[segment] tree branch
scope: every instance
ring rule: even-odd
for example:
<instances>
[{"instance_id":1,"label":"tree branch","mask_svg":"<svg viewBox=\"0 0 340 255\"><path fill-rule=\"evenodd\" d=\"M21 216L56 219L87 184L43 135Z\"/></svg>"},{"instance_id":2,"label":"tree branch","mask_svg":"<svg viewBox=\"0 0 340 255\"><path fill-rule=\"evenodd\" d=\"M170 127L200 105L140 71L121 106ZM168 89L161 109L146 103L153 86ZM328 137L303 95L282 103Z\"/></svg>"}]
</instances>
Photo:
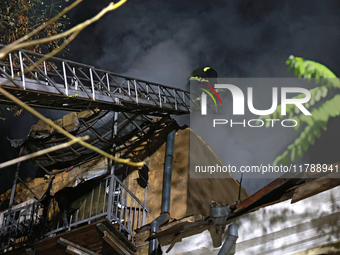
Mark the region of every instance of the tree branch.
<instances>
[{"instance_id":1,"label":"tree branch","mask_svg":"<svg viewBox=\"0 0 340 255\"><path fill-rule=\"evenodd\" d=\"M25 69L25 73L33 69L47 59L53 56L59 52L64 48L86 27L99 19L108 12L117 9L128 0L120 0L117 4L111 3L94 17L74 27L63 33L47 38L32 41L24 43L21 43L40 31L53 22L57 20L67 12L83 0L79 0L74 3L65 9L55 17L42 25L27 35L7 46L0 51L0 59L5 57L9 53L17 49L35 45L51 41L65 37L70 34L71 34L67 41L65 42L58 48L43 57L28 68ZM1 87L5 84L3 82L0 86L0 93L38 118L59 132L72 140L72 141L77 140L78 143L87 148L92 150L105 157L113 160L119 163L121 163L139 167L143 166L146 162L131 162L130 159L123 159L115 157L98 148L87 143L81 139L79 139L72 135L49 119L48 119L20 100ZM2 167L8 166L8 162L4 162ZM14 83L15 83L13 79L9 78Z\"/></svg>"},{"instance_id":2,"label":"tree branch","mask_svg":"<svg viewBox=\"0 0 340 255\"><path fill-rule=\"evenodd\" d=\"M86 137L81 137L77 138L65 143L58 145L42 150L23 156L0 164L0 169L3 168L7 167L32 158L46 154L60 149L68 147L75 143L79 142L80 140L84 140L82 141L89 139L89 136L84 136Z\"/></svg>"},{"instance_id":3,"label":"tree branch","mask_svg":"<svg viewBox=\"0 0 340 255\"><path fill-rule=\"evenodd\" d=\"M59 13L54 17L48 21L42 24L37 28L29 33L23 37L6 46L3 50L0 51L0 58L1 60L4 56L3 57L1 51L7 52L5 55L10 52L12 51L11 48L27 40L45 28L52 23L58 20L69 11L83 1L84 0L78 0L72 4L71 5L66 7Z\"/></svg>"},{"instance_id":4,"label":"tree branch","mask_svg":"<svg viewBox=\"0 0 340 255\"><path fill-rule=\"evenodd\" d=\"M31 107L26 104L16 97L5 90L4 88L0 87L0 93L2 94L18 105L20 106L47 124L62 134L71 139L77 139L77 138L69 133L61 127L56 124L51 120L45 117ZM141 167L146 163L144 162L131 162L130 159L123 159L115 157L96 147L81 140L79 140L78 143L87 148L92 150L105 157L113 160L119 163L126 164L133 166Z\"/></svg>"},{"instance_id":5,"label":"tree branch","mask_svg":"<svg viewBox=\"0 0 340 255\"><path fill-rule=\"evenodd\" d=\"M78 32L78 33L91 24L99 19L108 12L112 11L118 8L126 2L128 0L122 0L115 4L112 2L105 8L95 16L93 18L89 19L62 33L46 38L21 43L22 39L22 38L7 46L0 51L0 59L4 58L7 54L15 50L35 45L39 45L45 43L63 38L73 33ZM38 33L41 30L40 27L37 30Z\"/></svg>"}]
</instances>

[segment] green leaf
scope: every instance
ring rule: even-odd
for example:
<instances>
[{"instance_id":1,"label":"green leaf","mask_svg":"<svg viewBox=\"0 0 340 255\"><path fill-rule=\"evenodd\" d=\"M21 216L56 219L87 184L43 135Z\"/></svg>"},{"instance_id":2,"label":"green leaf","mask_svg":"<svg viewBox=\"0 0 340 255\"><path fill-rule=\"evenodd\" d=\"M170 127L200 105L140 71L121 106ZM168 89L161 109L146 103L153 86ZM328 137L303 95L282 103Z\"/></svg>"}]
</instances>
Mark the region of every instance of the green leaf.
<instances>
[{"instance_id":1,"label":"green leaf","mask_svg":"<svg viewBox=\"0 0 340 255\"><path fill-rule=\"evenodd\" d=\"M321 88L321 95L322 97L326 97L327 95L328 90L327 87L323 86Z\"/></svg>"},{"instance_id":2,"label":"green leaf","mask_svg":"<svg viewBox=\"0 0 340 255\"><path fill-rule=\"evenodd\" d=\"M314 133L312 132L311 131L308 135L308 142L313 145L315 141L314 137Z\"/></svg>"},{"instance_id":3,"label":"green leaf","mask_svg":"<svg viewBox=\"0 0 340 255\"><path fill-rule=\"evenodd\" d=\"M297 122L297 126L294 127L295 132L296 131L301 128L301 122L299 118L295 116L296 117L291 118L293 119Z\"/></svg>"},{"instance_id":4,"label":"green leaf","mask_svg":"<svg viewBox=\"0 0 340 255\"><path fill-rule=\"evenodd\" d=\"M314 134L314 137L315 135L318 139L320 137L321 133L320 128L318 126L314 126L313 130Z\"/></svg>"},{"instance_id":5,"label":"green leaf","mask_svg":"<svg viewBox=\"0 0 340 255\"><path fill-rule=\"evenodd\" d=\"M292 150L295 146L294 144L290 144L287 148L288 150Z\"/></svg>"},{"instance_id":6,"label":"green leaf","mask_svg":"<svg viewBox=\"0 0 340 255\"><path fill-rule=\"evenodd\" d=\"M301 137L301 145L303 150L306 151L307 151L309 143L308 145L308 143L307 134L305 130L301 133L300 139Z\"/></svg>"},{"instance_id":7,"label":"green leaf","mask_svg":"<svg viewBox=\"0 0 340 255\"><path fill-rule=\"evenodd\" d=\"M302 115L304 114L300 115L300 119L305 122L309 125L313 125L314 123L314 118L312 116L314 115Z\"/></svg>"},{"instance_id":8,"label":"green leaf","mask_svg":"<svg viewBox=\"0 0 340 255\"><path fill-rule=\"evenodd\" d=\"M274 167L278 165L282 159L282 156L279 156L274 160L273 165Z\"/></svg>"},{"instance_id":9,"label":"green leaf","mask_svg":"<svg viewBox=\"0 0 340 255\"><path fill-rule=\"evenodd\" d=\"M316 95L314 97L316 101L319 101L321 98L321 94L322 96L321 90L317 90Z\"/></svg>"},{"instance_id":10,"label":"green leaf","mask_svg":"<svg viewBox=\"0 0 340 255\"><path fill-rule=\"evenodd\" d=\"M291 151L291 159L290 157L291 161L292 162L296 162L297 158L297 150L295 146L294 146Z\"/></svg>"},{"instance_id":11,"label":"green leaf","mask_svg":"<svg viewBox=\"0 0 340 255\"><path fill-rule=\"evenodd\" d=\"M289 158L288 151L285 151L282 155L282 164L286 166L286 164L287 166L289 162Z\"/></svg>"},{"instance_id":12,"label":"green leaf","mask_svg":"<svg viewBox=\"0 0 340 255\"><path fill-rule=\"evenodd\" d=\"M303 152L302 147L303 146L299 145L295 148L297 148L297 153L298 157L302 158L303 156Z\"/></svg>"}]
</instances>

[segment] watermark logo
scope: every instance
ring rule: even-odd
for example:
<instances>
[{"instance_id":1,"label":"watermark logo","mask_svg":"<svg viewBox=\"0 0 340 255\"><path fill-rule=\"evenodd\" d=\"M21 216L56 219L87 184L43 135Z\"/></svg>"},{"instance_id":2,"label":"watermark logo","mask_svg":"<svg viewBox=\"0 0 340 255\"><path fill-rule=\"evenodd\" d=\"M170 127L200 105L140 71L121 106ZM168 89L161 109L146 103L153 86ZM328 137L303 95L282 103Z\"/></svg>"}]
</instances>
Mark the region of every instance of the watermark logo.
<instances>
[{"instance_id":1,"label":"watermark logo","mask_svg":"<svg viewBox=\"0 0 340 255\"><path fill-rule=\"evenodd\" d=\"M202 94L201 98L202 108L201 106L202 115L205 115L207 114L207 95L209 95L212 99L215 105L215 107L217 107L217 103L215 99L215 98L210 91L204 88L199 87L199 89L203 91ZM202 83L205 86L213 92L217 97L221 106L223 105L222 102L222 101L218 93L210 84ZM203 113L204 110L204 114ZM215 86L216 88L216 85Z\"/></svg>"},{"instance_id":2,"label":"watermark logo","mask_svg":"<svg viewBox=\"0 0 340 255\"><path fill-rule=\"evenodd\" d=\"M281 87L281 115L285 117L286 113L287 105L292 104L296 106L304 115L311 115L311 113L307 110L303 104L308 102L311 97L310 91L304 88L296 87ZM209 87L218 97L218 98L222 107L222 102L218 94L216 89L226 89L231 92L233 105L232 104L233 115L245 115L245 95L239 87L231 84L215 84L215 89L210 86ZM260 110L255 108L253 102L253 87L247 87L247 103L248 109L252 114L262 116L270 115L277 109L279 100L277 87L272 87L271 100L272 103L270 109ZM224 119L213 119L213 127L220 125L230 124L231 127L238 125L253 127L261 127L266 123L260 119L253 119L246 121L245 119L241 122L237 122L231 118L230 120ZM207 89L201 89L206 93L202 93L201 98L201 115L207 115L207 95L213 98L216 107L216 101L212 94ZM297 121L293 119L285 119L280 122L283 127L294 127L298 125ZM302 98L288 98L288 95L293 93L303 94L306 96ZM275 122L279 121L279 119L267 119L264 121L270 122L268 126L274 127Z\"/></svg>"},{"instance_id":3,"label":"watermark logo","mask_svg":"<svg viewBox=\"0 0 340 255\"><path fill-rule=\"evenodd\" d=\"M308 102L311 97L310 91L307 90L307 89L295 87L281 87L281 115L286 115L286 108L287 104L294 104L305 115L312 115L302 104ZM231 92L233 100L233 115L244 115L244 111L245 99L244 95L241 89L234 85L228 84L215 84L216 89L227 89ZM260 110L256 109L253 105L253 88L248 86L247 91L247 102L248 108L250 112L256 115L268 115L272 113L277 109L278 103L278 88L273 86L272 91L272 105L269 109L265 110ZM213 99L216 106L216 101L210 92L205 89L206 94L202 93L201 108L201 115L207 115L207 95L208 93ZM288 93L297 93L304 94L307 96L303 98L288 99L287 96ZM207 85L216 93L221 104L222 105L221 99L215 89Z\"/></svg>"}]
</instances>

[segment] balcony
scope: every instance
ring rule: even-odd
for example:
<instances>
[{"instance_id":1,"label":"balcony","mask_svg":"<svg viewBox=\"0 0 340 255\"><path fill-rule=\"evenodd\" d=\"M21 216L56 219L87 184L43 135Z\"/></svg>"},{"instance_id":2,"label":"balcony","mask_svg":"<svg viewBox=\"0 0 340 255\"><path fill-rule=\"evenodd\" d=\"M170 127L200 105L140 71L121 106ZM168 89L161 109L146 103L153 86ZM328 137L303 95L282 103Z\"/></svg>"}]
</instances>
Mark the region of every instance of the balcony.
<instances>
[{"instance_id":1,"label":"balcony","mask_svg":"<svg viewBox=\"0 0 340 255\"><path fill-rule=\"evenodd\" d=\"M32 199L23 204L20 204L12 208L1 213L0 218L0 223L1 227L0 234L0 252L2 253L28 244L38 238L51 237L58 238L58 235L65 232L69 235L74 231L78 233L77 229L84 226L89 225L89 229L94 223L101 232L111 232L111 238L125 240L129 247L134 247L134 230L145 225L146 216L149 211L145 204L138 199L115 175L110 175L103 178L98 177L79 184L75 187L66 189L62 194L64 198L68 196L67 192L77 192L81 189L85 189L87 183L95 184L94 188L73 202L63 213L59 210L63 208L61 199L56 196L50 200L50 204L43 200L39 201ZM105 220L106 227L101 223ZM120 234L116 235L118 230ZM43 243L45 239L39 242ZM69 198L73 195L70 193Z\"/></svg>"}]
</instances>

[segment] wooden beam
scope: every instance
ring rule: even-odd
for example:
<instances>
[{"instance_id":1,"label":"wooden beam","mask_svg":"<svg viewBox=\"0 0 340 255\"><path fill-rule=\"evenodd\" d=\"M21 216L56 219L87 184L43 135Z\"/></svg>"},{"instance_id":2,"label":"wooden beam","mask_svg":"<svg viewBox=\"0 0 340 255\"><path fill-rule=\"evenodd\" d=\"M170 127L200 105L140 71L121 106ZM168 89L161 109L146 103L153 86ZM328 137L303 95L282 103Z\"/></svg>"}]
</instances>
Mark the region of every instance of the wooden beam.
<instances>
[{"instance_id":1,"label":"wooden beam","mask_svg":"<svg viewBox=\"0 0 340 255\"><path fill-rule=\"evenodd\" d=\"M114 227L110 229L106 228L108 233L109 233L113 236L116 236L126 244L130 250L135 251L136 251L136 249L134 245L129 241L127 237L120 232L116 227ZM107 221L109 222L108 219Z\"/></svg>"},{"instance_id":2,"label":"wooden beam","mask_svg":"<svg viewBox=\"0 0 340 255\"><path fill-rule=\"evenodd\" d=\"M57 240L57 244L58 243L66 247L72 246L73 247L85 253L69 253L72 254L83 254L96 255L100 255L90 250L76 244L65 239L61 237ZM70 250L70 252L75 251L74 249L69 248Z\"/></svg>"},{"instance_id":3,"label":"wooden beam","mask_svg":"<svg viewBox=\"0 0 340 255\"><path fill-rule=\"evenodd\" d=\"M292 187L302 178L304 173L300 172L294 173L290 173L288 172L273 181L247 198L236 205L236 209L231 212L228 218L233 218L238 216L255 208L266 204L270 204L275 201L277 201L283 196L286 191Z\"/></svg>"},{"instance_id":4,"label":"wooden beam","mask_svg":"<svg viewBox=\"0 0 340 255\"><path fill-rule=\"evenodd\" d=\"M31 249L33 248L29 248L25 249L25 251L26 255L35 255L35 252Z\"/></svg>"},{"instance_id":5,"label":"wooden beam","mask_svg":"<svg viewBox=\"0 0 340 255\"><path fill-rule=\"evenodd\" d=\"M160 227L159 229L159 233L155 234L153 237L157 238L161 238L164 236L169 235L173 235L184 230L193 228L197 224L203 224L202 221L204 221L205 217L201 215L193 215L177 220L175 220ZM136 234L134 238L135 238L135 244L137 247L142 246L147 244L146 242L147 240L150 236L150 224L144 226L139 229L135 230Z\"/></svg>"},{"instance_id":6,"label":"wooden beam","mask_svg":"<svg viewBox=\"0 0 340 255\"><path fill-rule=\"evenodd\" d=\"M66 253L73 255L89 255L89 253L84 252L70 245L68 245L66 249Z\"/></svg>"},{"instance_id":7,"label":"wooden beam","mask_svg":"<svg viewBox=\"0 0 340 255\"><path fill-rule=\"evenodd\" d=\"M340 178L337 177L338 173L335 173L332 175L333 174L326 176L330 178L317 178L319 179L310 180L298 187L295 191L293 195L291 203L294 203L322 192L333 188L340 185Z\"/></svg>"},{"instance_id":8,"label":"wooden beam","mask_svg":"<svg viewBox=\"0 0 340 255\"><path fill-rule=\"evenodd\" d=\"M233 213L236 213L250 206L262 198L275 190L280 187L287 183L287 180L283 178L278 178L261 189L241 202L242 203L237 204L236 208Z\"/></svg>"},{"instance_id":9,"label":"wooden beam","mask_svg":"<svg viewBox=\"0 0 340 255\"><path fill-rule=\"evenodd\" d=\"M134 255L132 254L134 253L129 251L125 248L114 238L106 231L102 232L104 233L103 239L116 251L121 255Z\"/></svg>"},{"instance_id":10,"label":"wooden beam","mask_svg":"<svg viewBox=\"0 0 340 255\"><path fill-rule=\"evenodd\" d=\"M103 234L105 230L108 234L109 234L122 246L126 249L132 251L132 252L136 252L137 250L135 246L129 241L127 237L122 234L119 230L114 227L109 229L108 227L101 223L98 223L96 226Z\"/></svg>"}]
</instances>

